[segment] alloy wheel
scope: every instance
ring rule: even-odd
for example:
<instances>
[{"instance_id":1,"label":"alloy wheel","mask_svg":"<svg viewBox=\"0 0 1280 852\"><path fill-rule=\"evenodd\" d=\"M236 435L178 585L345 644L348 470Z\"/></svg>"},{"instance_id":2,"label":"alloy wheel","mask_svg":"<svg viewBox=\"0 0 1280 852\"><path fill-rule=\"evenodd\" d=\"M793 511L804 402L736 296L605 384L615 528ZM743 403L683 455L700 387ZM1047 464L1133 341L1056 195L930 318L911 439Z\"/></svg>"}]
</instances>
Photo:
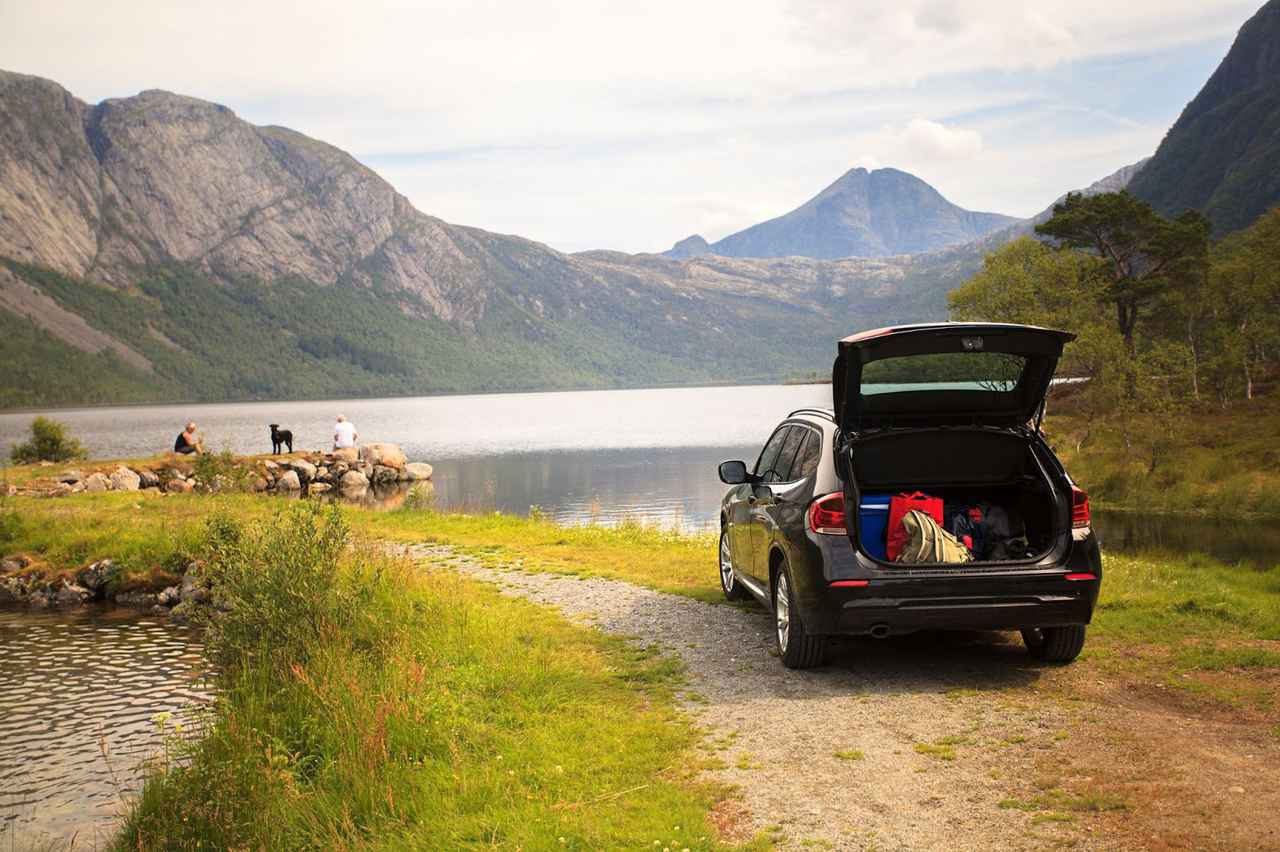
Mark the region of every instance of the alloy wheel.
<instances>
[{"instance_id":1,"label":"alloy wheel","mask_svg":"<svg viewBox=\"0 0 1280 852\"><path fill-rule=\"evenodd\" d=\"M780 651L785 654L788 645L790 630L789 586L786 573L782 572L778 576L775 597L775 616L778 641Z\"/></svg>"},{"instance_id":2,"label":"alloy wheel","mask_svg":"<svg viewBox=\"0 0 1280 852\"><path fill-rule=\"evenodd\" d=\"M728 536L722 533L720 539L719 557L722 585L725 592L730 594L733 590L735 580Z\"/></svg>"}]
</instances>

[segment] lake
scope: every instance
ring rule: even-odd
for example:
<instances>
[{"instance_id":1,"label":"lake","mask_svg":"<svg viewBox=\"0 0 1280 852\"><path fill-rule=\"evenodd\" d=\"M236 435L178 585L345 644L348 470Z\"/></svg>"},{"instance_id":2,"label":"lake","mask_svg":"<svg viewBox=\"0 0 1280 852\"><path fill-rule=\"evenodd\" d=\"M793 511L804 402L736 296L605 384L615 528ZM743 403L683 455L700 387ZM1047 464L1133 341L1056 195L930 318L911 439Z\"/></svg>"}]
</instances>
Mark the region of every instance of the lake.
<instances>
[{"instance_id":1,"label":"lake","mask_svg":"<svg viewBox=\"0 0 1280 852\"><path fill-rule=\"evenodd\" d=\"M434 504L441 509L526 513L534 506L562 523L614 523L627 519L691 529L713 528L724 487L715 475L718 462L731 458L753 459L776 422L796 408L831 405L831 385L768 385L567 392L485 394L383 399L147 406L62 410L48 413L68 426L96 458L147 456L169 448L186 420L195 420L209 448L257 454L271 450L268 423L278 423L294 432L296 450L327 447L335 416L341 412L357 426L362 441L379 440L401 444L410 459L434 464ZM1139 550L1151 547L1204 551L1228 560L1274 561L1280 550L1280 523L1270 522L1226 523L1216 519L1147 516L1095 511L1095 522L1108 551ZM27 432L34 413L0 413L0 453L4 453Z\"/></svg>"}]
</instances>

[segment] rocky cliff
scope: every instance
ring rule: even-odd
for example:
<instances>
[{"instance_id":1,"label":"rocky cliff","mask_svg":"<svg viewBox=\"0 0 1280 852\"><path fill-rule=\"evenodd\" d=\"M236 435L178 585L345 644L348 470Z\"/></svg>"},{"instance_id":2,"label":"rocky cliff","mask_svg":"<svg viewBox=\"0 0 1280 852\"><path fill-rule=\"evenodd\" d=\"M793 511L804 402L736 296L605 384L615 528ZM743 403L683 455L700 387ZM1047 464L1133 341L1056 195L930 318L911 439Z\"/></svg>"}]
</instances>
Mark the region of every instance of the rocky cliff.
<instances>
[{"instance_id":1,"label":"rocky cliff","mask_svg":"<svg viewBox=\"0 0 1280 852\"><path fill-rule=\"evenodd\" d=\"M446 223L419 211L372 171L341 150L282 127L254 127L220 105L156 90L88 106L49 80L0 71L0 354L11 367L0 381L0 406L158 399L225 399L341 393L364 394L776 378L826 363L834 335L891 318L908 319L929 260L672 259L597 251L569 256L529 240ZM937 317L941 301L920 310Z\"/></svg>"},{"instance_id":2,"label":"rocky cliff","mask_svg":"<svg viewBox=\"0 0 1280 852\"><path fill-rule=\"evenodd\" d=\"M1200 210L1211 219L1216 233L1223 234L1247 227L1268 209L1280 203L1280 0L1270 0L1241 29L1227 56L1171 128L1146 168L1134 180L1129 189L1165 215L1176 215L1189 207Z\"/></svg>"}]
</instances>

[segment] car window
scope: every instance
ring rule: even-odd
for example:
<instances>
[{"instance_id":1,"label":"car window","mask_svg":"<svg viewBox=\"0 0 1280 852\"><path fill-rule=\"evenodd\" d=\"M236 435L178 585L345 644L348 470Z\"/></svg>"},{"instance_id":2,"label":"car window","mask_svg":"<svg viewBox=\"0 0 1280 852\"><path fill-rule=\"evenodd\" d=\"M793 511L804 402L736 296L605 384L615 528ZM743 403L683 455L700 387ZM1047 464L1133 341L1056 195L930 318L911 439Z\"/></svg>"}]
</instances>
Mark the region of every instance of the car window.
<instances>
[{"instance_id":1,"label":"car window","mask_svg":"<svg viewBox=\"0 0 1280 852\"><path fill-rule=\"evenodd\" d=\"M820 458L822 442L821 434L812 430L806 430L808 435L803 446L799 452L791 474L792 478L797 480L806 478L815 472Z\"/></svg>"},{"instance_id":2,"label":"car window","mask_svg":"<svg viewBox=\"0 0 1280 852\"><path fill-rule=\"evenodd\" d=\"M765 482L779 481L776 469L779 455L786 436L795 427L785 426L776 430L763 449L756 465L755 475Z\"/></svg>"},{"instance_id":3,"label":"car window","mask_svg":"<svg viewBox=\"0 0 1280 852\"><path fill-rule=\"evenodd\" d=\"M794 472L797 455L809 432L807 428L797 426L792 428L785 439L775 466L778 475L777 482L790 482L799 478Z\"/></svg>"}]
</instances>

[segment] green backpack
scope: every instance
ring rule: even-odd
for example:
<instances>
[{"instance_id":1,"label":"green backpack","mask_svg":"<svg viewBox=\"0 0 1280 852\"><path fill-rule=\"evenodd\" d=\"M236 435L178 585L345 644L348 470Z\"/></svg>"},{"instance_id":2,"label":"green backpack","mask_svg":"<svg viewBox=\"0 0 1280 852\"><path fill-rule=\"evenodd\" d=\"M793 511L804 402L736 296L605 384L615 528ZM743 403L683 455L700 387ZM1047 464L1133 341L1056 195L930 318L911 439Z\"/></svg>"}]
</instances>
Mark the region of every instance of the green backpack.
<instances>
[{"instance_id":1,"label":"green backpack","mask_svg":"<svg viewBox=\"0 0 1280 852\"><path fill-rule=\"evenodd\" d=\"M973 561L972 555L962 542L940 527L936 521L928 513L913 509L905 515L902 520L907 536L896 561L902 563L961 563Z\"/></svg>"}]
</instances>

